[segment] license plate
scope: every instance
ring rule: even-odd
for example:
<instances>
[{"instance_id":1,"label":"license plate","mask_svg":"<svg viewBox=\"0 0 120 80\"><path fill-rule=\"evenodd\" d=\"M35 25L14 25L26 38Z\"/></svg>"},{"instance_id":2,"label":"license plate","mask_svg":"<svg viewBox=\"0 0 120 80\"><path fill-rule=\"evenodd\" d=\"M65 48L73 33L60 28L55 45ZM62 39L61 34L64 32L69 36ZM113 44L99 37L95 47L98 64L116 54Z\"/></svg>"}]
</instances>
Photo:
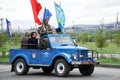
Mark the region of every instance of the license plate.
<instances>
[{"instance_id":1,"label":"license plate","mask_svg":"<svg viewBox=\"0 0 120 80\"><path fill-rule=\"evenodd\" d=\"M74 61L70 64L80 64L82 63L78 61Z\"/></svg>"}]
</instances>

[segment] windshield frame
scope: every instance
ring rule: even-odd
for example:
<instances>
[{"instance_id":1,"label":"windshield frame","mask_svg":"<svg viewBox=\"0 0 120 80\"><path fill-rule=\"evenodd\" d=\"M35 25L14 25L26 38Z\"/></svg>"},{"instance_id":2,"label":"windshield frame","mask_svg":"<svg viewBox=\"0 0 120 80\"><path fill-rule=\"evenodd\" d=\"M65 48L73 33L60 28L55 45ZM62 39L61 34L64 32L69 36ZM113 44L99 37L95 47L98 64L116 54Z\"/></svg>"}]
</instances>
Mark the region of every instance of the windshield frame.
<instances>
[{"instance_id":1,"label":"windshield frame","mask_svg":"<svg viewBox=\"0 0 120 80\"><path fill-rule=\"evenodd\" d=\"M74 46L74 44L70 34L48 34L50 44L52 48L66 46ZM54 40L58 40L58 42L56 41ZM67 39L64 39L65 38ZM68 43L67 44L67 42L68 42Z\"/></svg>"}]
</instances>

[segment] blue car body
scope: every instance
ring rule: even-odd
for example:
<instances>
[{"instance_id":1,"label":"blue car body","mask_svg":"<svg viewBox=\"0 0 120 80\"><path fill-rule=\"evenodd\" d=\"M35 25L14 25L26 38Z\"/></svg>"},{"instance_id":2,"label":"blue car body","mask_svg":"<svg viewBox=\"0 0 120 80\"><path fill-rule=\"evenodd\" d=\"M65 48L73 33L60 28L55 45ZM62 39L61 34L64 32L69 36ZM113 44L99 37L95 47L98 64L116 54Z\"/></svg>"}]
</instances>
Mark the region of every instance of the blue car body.
<instances>
[{"instance_id":1,"label":"blue car body","mask_svg":"<svg viewBox=\"0 0 120 80\"><path fill-rule=\"evenodd\" d=\"M24 60L27 66L32 67L48 67L54 65L56 60L60 59L61 58L65 60L69 65L74 66L85 65L89 65L98 63L98 61L97 57L94 56L95 51L93 50L91 50L91 53L89 52L90 50L89 50L85 47L81 47L75 46L71 37L71 35L67 34L49 34L47 35L48 39L48 42L50 46L50 50L42 49L43 50L37 49L10 49L10 63L12 64L12 68L11 71L14 71L14 64L18 58L19 60L20 58Z\"/></svg>"},{"instance_id":2,"label":"blue car body","mask_svg":"<svg viewBox=\"0 0 120 80\"><path fill-rule=\"evenodd\" d=\"M87 57L90 57L88 55L88 49L84 47L80 47L74 46L74 42L73 44L72 41L71 36L68 34L49 34L48 37L49 43L51 47L51 48L52 49L48 50L43 49L45 50L33 49L10 49L10 63L12 64L16 59L20 57L22 58L26 61L27 65L34 66L48 66L52 65L52 61L53 62L55 58L59 57L63 57L70 65L72 62L72 61L85 62L96 62L94 63L98 62L96 58L94 59L95 58L91 59ZM51 36L55 38L61 36L59 37L63 37L66 36L70 38L71 42L72 43L67 44L62 44L64 45L58 44L53 44L52 41L54 40L49 40L52 38L50 38ZM74 59L72 58L74 54L75 56L76 54L76 59ZM81 58L80 60L80 56L86 57L87 58Z\"/></svg>"}]
</instances>

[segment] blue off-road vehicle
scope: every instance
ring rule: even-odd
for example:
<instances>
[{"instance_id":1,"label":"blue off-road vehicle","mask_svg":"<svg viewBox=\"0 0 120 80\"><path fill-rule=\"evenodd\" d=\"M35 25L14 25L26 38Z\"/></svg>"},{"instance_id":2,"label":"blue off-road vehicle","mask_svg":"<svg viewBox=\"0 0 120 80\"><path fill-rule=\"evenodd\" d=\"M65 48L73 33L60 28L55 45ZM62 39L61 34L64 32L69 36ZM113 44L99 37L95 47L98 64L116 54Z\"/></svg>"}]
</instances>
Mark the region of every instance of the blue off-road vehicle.
<instances>
[{"instance_id":1,"label":"blue off-road vehicle","mask_svg":"<svg viewBox=\"0 0 120 80\"><path fill-rule=\"evenodd\" d=\"M48 39L48 43L50 46L50 50L48 50L42 49L44 50L36 49L10 49L10 55L11 71L13 71L18 75L23 75L27 74L27 73L31 67L34 69L38 69L42 68L43 72L46 73L50 73L54 70L55 75L58 76L67 76L71 70L72 71L74 68L78 68L81 74L87 76L88 76L92 74L94 70L94 64L96 64L98 63L97 56L97 52L93 50L88 50L87 48L83 47L79 47L75 46L71 37L71 35L67 34L49 34L47 35Z\"/></svg>"}]
</instances>

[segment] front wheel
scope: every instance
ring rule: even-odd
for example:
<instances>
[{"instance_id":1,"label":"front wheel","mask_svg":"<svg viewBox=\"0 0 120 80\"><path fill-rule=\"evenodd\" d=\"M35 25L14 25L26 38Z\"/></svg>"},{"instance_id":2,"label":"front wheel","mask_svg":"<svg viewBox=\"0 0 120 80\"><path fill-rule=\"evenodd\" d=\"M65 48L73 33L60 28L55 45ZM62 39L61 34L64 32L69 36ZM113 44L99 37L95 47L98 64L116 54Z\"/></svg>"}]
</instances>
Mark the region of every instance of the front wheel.
<instances>
[{"instance_id":1,"label":"front wheel","mask_svg":"<svg viewBox=\"0 0 120 80\"><path fill-rule=\"evenodd\" d=\"M94 65L82 65L80 66L79 67L79 71L80 71L82 75L86 76L90 76L94 71Z\"/></svg>"},{"instance_id":2,"label":"front wheel","mask_svg":"<svg viewBox=\"0 0 120 80\"><path fill-rule=\"evenodd\" d=\"M24 60L22 59L17 59L17 60L14 65L14 70L17 75L23 75L27 74L27 73L29 69Z\"/></svg>"},{"instance_id":3,"label":"front wheel","mask_svg":"<svg viewBox=\"0 0 120 80\"><path fill-rule=\"evenodd\" d=\"M68 75L70 71L70 65L63 59L58 59L55 64L55 74L60 77L64 77Z\"/></svg>"}]
</instances>

